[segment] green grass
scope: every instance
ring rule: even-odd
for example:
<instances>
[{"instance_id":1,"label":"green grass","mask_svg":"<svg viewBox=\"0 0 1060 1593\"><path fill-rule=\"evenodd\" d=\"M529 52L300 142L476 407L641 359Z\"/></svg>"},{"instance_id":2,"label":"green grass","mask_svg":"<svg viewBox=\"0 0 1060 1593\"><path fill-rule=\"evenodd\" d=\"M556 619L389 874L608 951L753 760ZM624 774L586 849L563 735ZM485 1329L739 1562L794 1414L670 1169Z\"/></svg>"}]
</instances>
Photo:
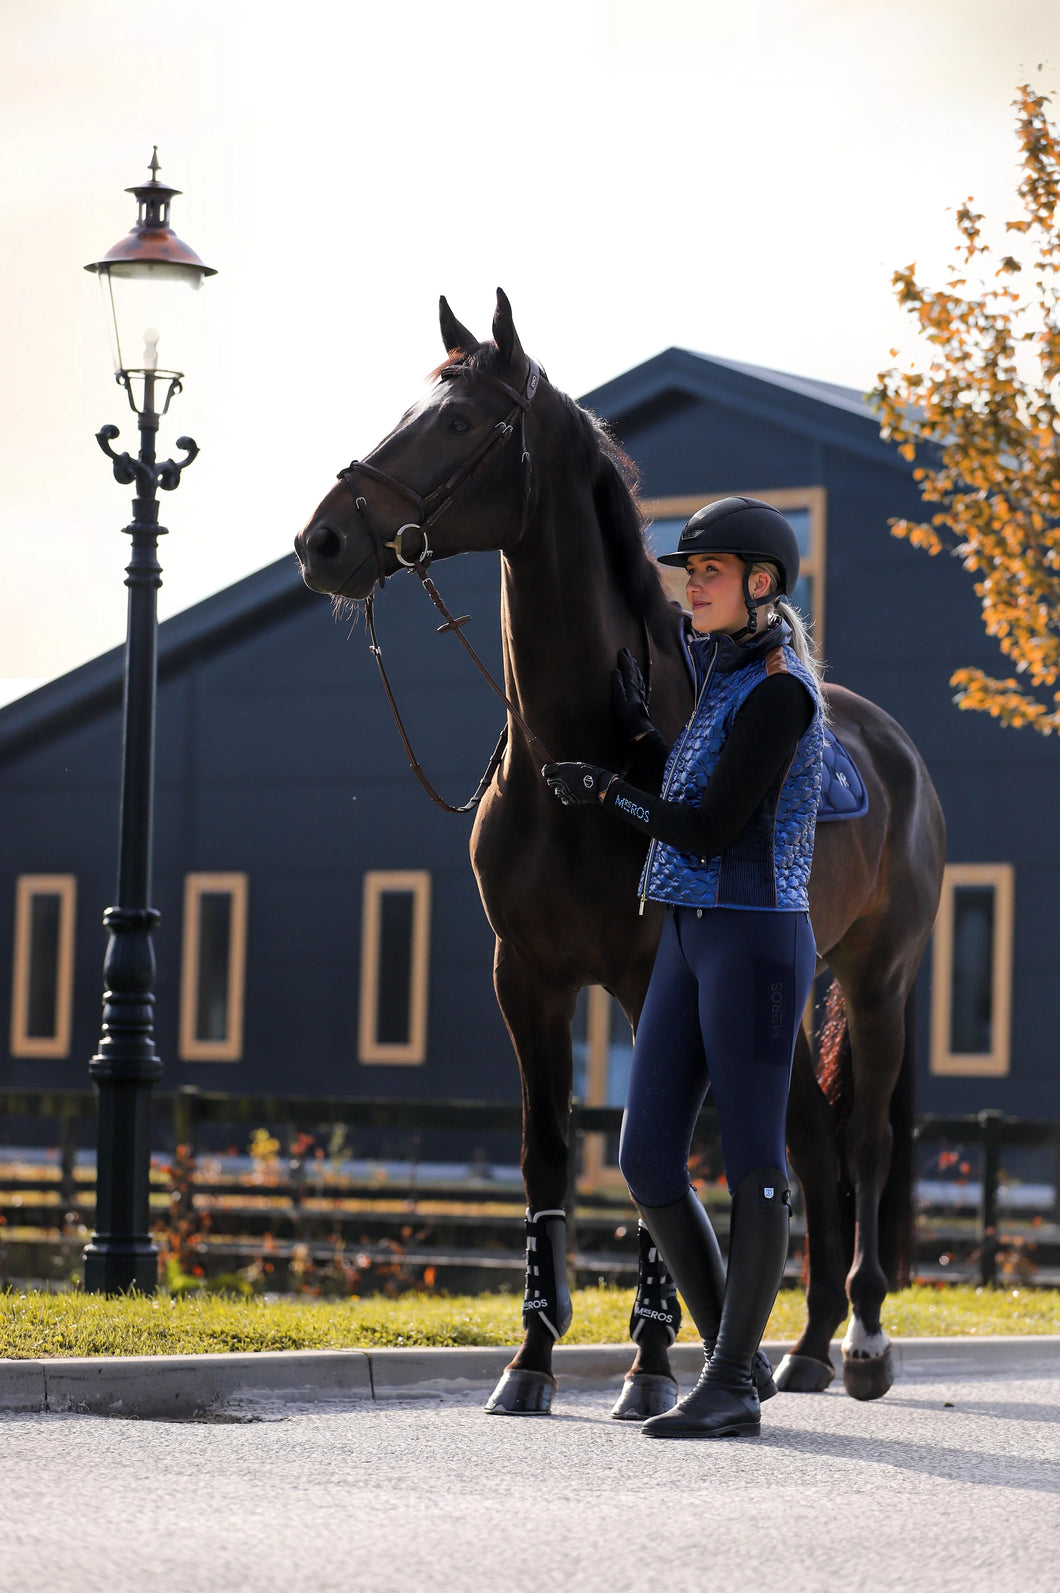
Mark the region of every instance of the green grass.
<instances>
[{"instance_id":1,"label":"green grass","mask_svg":"<svg viewBox=\"0 0 1060 1593\"><path fill-rule=\"evenodd\" d=\"M82 1356L455 1345L509 1345L518 1341L519 1301L513 1294L451 1297L410 1293L393 1298L374 1297L337 1302L291 1298L272 1301L215 1296L106 1298L97 1295L0 1292L0 1357ZM888 1332L896 1336L1060 1333L1060 1291L1013 1289L978 1291L969 1287L920 1287L906 1289L887 1298L883 1321ZM575 1344L622 1342L627 1336L632 1290L590 1288L574 1294L574 1323L564 1342ZM766 1338L791 1341L798 1335L806 1318L802 1292L786 1289L777 1300ZM680 1338L694 1341L694 1331L686 1324Z\"/></svg>"}]
</instances>

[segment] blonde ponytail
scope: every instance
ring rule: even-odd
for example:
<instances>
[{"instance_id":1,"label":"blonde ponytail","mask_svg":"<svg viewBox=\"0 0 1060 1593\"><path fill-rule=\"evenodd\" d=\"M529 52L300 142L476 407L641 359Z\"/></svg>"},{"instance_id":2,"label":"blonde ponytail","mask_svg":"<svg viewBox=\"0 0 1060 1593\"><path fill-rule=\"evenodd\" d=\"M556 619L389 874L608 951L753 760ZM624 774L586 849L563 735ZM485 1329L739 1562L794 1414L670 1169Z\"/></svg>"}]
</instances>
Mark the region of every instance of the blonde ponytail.
<instances>
[{"instance_id":1,"label":"blonde ponytail","mask_svg":"<svg viewBox=\"0 0 1060 1593\"><path fill-rule=\"evenodd\" d=\"M823 685L825 669L824 662L806 623L787 597L778 596L771 606L791 631L791 646L797 657L813 676L819 688ZM770 577L774 591L778 583L778 572L772 562L764 561L753 564L750 574L762 570ZM823 714L828 718L828 707L822 695L821 701Z\"/></svg>"},{"instance_id":2,"label":"blonde ponytail","mask_svg":"<svg viewBox=\"0 0 1060 1593\"><path fill-rule=\"evenodd\" d=\"M779 598L775 604L776 611L792 632L791 646L797 657L814 676L819 686L823 684L824 666L809 630L798 611L784 598Z\"/></svg>"}]
</instances>

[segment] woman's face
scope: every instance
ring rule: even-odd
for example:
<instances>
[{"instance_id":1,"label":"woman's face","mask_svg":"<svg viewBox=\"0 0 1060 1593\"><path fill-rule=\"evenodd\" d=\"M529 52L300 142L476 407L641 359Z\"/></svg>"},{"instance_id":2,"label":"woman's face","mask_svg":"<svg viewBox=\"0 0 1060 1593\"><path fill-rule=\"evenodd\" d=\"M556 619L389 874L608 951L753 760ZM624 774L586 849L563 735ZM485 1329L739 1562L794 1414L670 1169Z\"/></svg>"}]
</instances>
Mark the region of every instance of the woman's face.
<instances>
[{"instance_id":1,"label":"woman's face","mask_svg":"<svg viewBox=\"0 0 1060 1593\"><path fill-rule=\"evenodd\" d=\"M743 592L744 562L733 553L691 554L686 561L686 596L691 609L693 628L698 632L721 632L733 634L747 626L747 609ZM764 596L769 586L769 578L763 570L751 577L750 589L753 596Z\"/></svg>"}]
</instances>

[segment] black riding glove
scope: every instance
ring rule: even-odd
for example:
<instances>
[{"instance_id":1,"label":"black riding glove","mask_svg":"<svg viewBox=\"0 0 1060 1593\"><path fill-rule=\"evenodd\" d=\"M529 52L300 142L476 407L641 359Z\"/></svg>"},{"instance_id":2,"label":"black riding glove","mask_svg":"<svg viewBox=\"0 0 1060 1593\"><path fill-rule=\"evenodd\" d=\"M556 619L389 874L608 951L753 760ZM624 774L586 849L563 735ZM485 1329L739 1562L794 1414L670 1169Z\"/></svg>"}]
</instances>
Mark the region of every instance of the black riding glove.
<instances>
[{"instance_id":1,"label":"black riding glove","mask_svg":"<svg viewBox=\"0 0 1060 1593\"><path fill-rule=\"evenodd\" d=\"M610 771L583 762L569 762L544 765L542 773L554 795L566 806L599 803L625 820L635 828L650 834L656 800Z\"/></svg>"},{"instance_id":2,"label":"black riding glove","mask_svg":"<svg viewBox=\"0 0 1060 1593\"><path fill-rule=\"evenodd\" d=\"M646 686L638 664L628 649L623 647L618 654L618 666L612 673L612 700L616 717L635 750L636 769L648 785L660 783L670 749L669 745L651 721L648 711Z\"/></svg>"},{"instance_id":3,"label":"black riding glove","mask_svg":"<svg viewBox=\"0 0 1060 1593\"><path fill-rule=\"evenodd\" d=\"M611 679L613 704L616 716L627 739L632 742L638 741L654 730L648 711L646 685L640 668L629 649L624 647L617 653L617 667L613 670Z\"/></svg>"},{"instance_id":4,"label":"black riding glove","mask_svg":"<svg viewBox=\"0 0 1060 1593\"><path fill-rule=\"evenodd\" d=\"M561 762L545 764L542 769L542 774L552 792L563 805L570 806L599 802L603 794L616 777L612 772L584 762Z\"/></svg>"}]
</instances>

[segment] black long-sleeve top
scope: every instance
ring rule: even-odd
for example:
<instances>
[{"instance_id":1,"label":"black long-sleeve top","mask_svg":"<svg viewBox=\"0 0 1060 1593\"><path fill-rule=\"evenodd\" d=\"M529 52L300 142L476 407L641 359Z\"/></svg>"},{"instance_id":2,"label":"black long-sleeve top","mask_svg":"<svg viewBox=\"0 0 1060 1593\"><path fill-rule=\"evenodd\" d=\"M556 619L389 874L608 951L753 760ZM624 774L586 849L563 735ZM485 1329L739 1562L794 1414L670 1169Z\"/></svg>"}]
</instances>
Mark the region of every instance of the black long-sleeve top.
<instances>
[{"instance_id":1,"label":"black long-sleeve top","mask_svg":"<svg viewBox=\"0 0 1060 1593\"><path fill-rule=\"evenodd\" d=\"M613 781L603 797L604 806L652 837L703 860L723 853L738 836L772 786L790 764L798 742L812 721L814 705L806 688L791 674L779 673L768 676L751 692L737 714L698 807L653 796L621 779ZM642 767L646 765L660 782L669 750L662 736L654 730L637 744Z\"/></svg>"}]
</instances>

